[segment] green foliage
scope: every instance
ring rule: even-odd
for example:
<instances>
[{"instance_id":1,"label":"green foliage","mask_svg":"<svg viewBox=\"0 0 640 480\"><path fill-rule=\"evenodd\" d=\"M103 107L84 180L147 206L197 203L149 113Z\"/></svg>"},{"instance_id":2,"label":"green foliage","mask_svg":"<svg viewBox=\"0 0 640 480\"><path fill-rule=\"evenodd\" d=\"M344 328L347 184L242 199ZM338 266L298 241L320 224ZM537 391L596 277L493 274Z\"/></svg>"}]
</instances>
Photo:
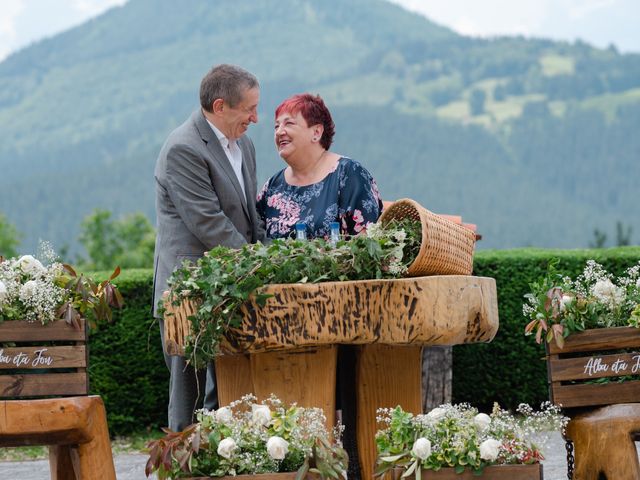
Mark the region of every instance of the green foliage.
<instances>
[{"instance_id":1,"label":"green foliage","mask_svg":"<svg viewBox=\"0 0 640 480\"><path fill-rule=\"evenodd\" d=\"M89 256L89 260L79 262L82 268L98 270L108 268L113 265L119 265L123 268L137 268L152 267L155 242L155 230L145 215L141 213L130 214L118 220L113 220L111 212L103 209L97 209L82 221L81 228L80 241L85 248Z\"/></svg>"},{"instance_id":2,"label":"green foliage","mask_svg":"<svg viewBox=\"0 0 640 480\"><path fill-rule=\"evenodd\" d=\"M627 326L633 323L632 313L640 304L640 262L625 272L624 276L614 277L610 274L598 263L592 260L587 261L583 271L577 278L573 279L556 269L556 259L549 263L548 271L545 276L530 283L531 292L525 295L527 301L523 307L523 312L530 321L525 328L525 333L529 335L535 332L536 342L541 343L543 339L549 342L554 340L561 349L565 338L573 333L588 329Z\"/></svg>"},{"instance_id":3,"label":"green foliage","mask_svg":"<svg viewBox=\"0 0 640 480\"><path fill-rule=\"evenodd\" d=\"M4 214L0 213L0 256L8 258L17 256L17 251L16 249L20 242L21 235L17 230L8 220Z\"/></svg>"},{"instance_id":4,"label":"green foliage","mask_svg":"<svg viewBox=\"0 0 640 480\"><path fill-rule=\"evenodd\" d=\"M412 219L401 222L390 222L384 227L370 225L365 233L347 239L339 240L335 246L320 238L302 241L277 239L268 244L248 244L239 249L220 246L210 251L194 265L187 263L173 273L167 282L170 288L169 299L176 307L185 299L193 300L197 306L195 314L190 317L193 334L186 338L185 355L193 365L203 366L218 354L220 339L230 329L240 327L242 318L241 307L251 296L261 306L268 297L259 290L269 284L312 283L331 281L396 278L406 271L407 267L415 257L406 257L404 250L412 253L419 244L420 230L414 226L408 229L411 234L418 234L418 240L410 237L406 243L407 233L401 225L415 223Z\"/></svg>"}]
</instances>

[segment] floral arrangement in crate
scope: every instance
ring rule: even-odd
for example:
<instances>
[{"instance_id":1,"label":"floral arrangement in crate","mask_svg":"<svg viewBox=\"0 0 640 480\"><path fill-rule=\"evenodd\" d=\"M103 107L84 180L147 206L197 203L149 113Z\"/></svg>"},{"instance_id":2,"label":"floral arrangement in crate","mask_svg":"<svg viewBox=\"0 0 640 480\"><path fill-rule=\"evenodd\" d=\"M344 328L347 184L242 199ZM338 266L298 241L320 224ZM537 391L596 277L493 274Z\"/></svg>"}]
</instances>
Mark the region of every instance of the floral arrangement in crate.
<instances>
[{"instance_id":1,"label":"floral arrangement in crate","mask_svg":"<svg viewBox=\"0 0 640 480\"><path fill-rule=\"evenodd\" d=\"M297 472L296 479L303 479L308 472L316 473L323 478L338 478L346 475L347 455L340 444L331 440L339 437L340 431L329 433L326 428L326 419L321 409L300 407L295 404L287 405L274 396L259 404L255 396L250 394L215 411L201 410L196 412L197 422L179 433L164 429L167 435L148 444L150 456L145 469L146 476L155 473L159 479L173 479L189 477L215 477L283 472Z\"/></svg>"},{"instance_id":2,"label":"floral arrangement in crate","mask_svg":"<svg viewBox=\"0 0 640 480\"><path fill-rule=\"evenodd\" d=\"M437 471L444 468L453 468L457 474L467 469L478 475L489 465L535 464L544 458L541 452L550 431L562 429L569 419L560 414L559 408L547 402L543 404L541 410L536 412L526 404L520 404L517 417L494 404L493 411L488 415L467 404L446 404L432 410L426 414L414 415L404 411L399 407L392 409L378 409L377 422L384 427L376 432L376 441L378 454L376 476L380 476L391 469L398 468L403 470L402 478L413 475L419 480L422 470Z\"/></svg>"},{"instance_id":3,"label":"floral arrangement in crate","mask_svg":"<svg viewBox=\"0 0 640 480\"><path fill-rule=\"evenodd\" d=\"M174 272L168 281L170 302L177 306L186 298L193 300L198 304L197 311L190 318L193 334L188 337L184 354L194 366L201 366L217 355L220 341L227 329L241 325L241 306L251 297L262 306L268 295L261 293L261 288L268 284L311 283L333 281L400 278L419 253L421 241L421 223L408 219L392 220L383 226L379 223L368 225L367 230L356 236L340 240L335 244L321 238L302 241L277 239L269 244L249 244L237 249L220 246L208 252L194 264L186 263Z\"/></svg>"},{"instance_id":4,"label":"floral arrangement in crate","mask_svg":"<svg viewBox=\"0 0 640 480\"><path fill-rule=\"evenodd\" d=\"M550 262L546 277L530 284L531 292L525 295L527 301L523 306L523 314L530 320L525 329L525 334L530 335L535 334L535 339L539 344L544 337L548 343L554 340L561 349L564 344L564 340L569 334L589 329L625 326L640 327L640 263L630 268L620 277L615 277L594 260L588 260L582 273L574 280L557 271L557 261Z\"/></svg>"},{"instance_id":5,"label":"floral arrangement in crate","mask_svg":"<svg viewBox=\"0 0 640 480\"><path fill-rule=\"evenodd\" d=\"M78 328L80 319L85 318L91 323L103 320L111 320L111 307L120 308L124 301L116 286L110 282L119 275L120 270L118 266L109 279L99 283L82 274L78 275L72 266L58 262L55 252L47 242L41 242L38 255L39 259L31 255L24 255L18 258L0 259L0 322L7 320L25 320L29 322L38 322L44 325L57 320L64 320Z\"/></svg>"}]
</instances>

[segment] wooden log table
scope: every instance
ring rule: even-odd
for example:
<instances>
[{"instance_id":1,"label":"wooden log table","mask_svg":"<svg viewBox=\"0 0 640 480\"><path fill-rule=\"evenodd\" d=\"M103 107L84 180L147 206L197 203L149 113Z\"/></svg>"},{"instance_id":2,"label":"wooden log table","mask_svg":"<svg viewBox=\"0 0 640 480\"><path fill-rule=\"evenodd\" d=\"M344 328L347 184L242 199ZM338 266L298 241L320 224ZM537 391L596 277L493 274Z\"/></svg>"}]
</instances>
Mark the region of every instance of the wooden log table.
<instances>
[{"instance_id":1,"label":"wooden log table","mask_svg":"<svg viewBox=\"0 0 640 480\"><path fill-rule=\"evenodd\" d=\"M266 287L265 292L272 295L262 307L250 302L244 307L242 327L229 332L222 347L225 354L215 358L219 404L225 405L250 392L262 399L273 393L284 401L323 408L329 425L334 425L337 344L358 345L356 380L357 400L357 440L363 478L372 478L376 455L375 437L377 408L401 406L406 411L420 413L422 400L421 355L423 346L490 342L498 329L498 312L495 280L491 278L467 276L431 276L403 279L273 285ZM190 327L188 318L195 306L185 301L180 307L168 306L165 322L165 348L169 354L181 355L183 340Z\"/></svg>"}]
</instances>

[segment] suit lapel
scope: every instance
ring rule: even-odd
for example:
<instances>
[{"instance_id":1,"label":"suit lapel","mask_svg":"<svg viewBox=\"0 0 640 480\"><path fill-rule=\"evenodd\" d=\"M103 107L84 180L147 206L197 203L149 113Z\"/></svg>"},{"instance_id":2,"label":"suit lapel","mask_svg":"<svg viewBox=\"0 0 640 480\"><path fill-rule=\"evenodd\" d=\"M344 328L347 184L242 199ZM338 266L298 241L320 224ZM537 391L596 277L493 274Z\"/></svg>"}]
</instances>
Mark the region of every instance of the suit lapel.
<instances>
[{"instance_id":1,"label":"suit lapel","mask_svg":"<svg viewBox=\"0 0 640 480\"><path fill-rule=\"evenodd\" d=\"M251 219L247 206L247 200L243 192L237 177L221 144L214 132L208 123L201 110L194 112L196 127L200 134L202 139L206 144L209 151L213 157L215 162L220 165L231 183L234 187L239 198L240 198L243 209L249 220ZM245 189L247 178L245 156L245 150L242 148L243 157L242 170L245 181Z\"/></svg>"}]
</instances>

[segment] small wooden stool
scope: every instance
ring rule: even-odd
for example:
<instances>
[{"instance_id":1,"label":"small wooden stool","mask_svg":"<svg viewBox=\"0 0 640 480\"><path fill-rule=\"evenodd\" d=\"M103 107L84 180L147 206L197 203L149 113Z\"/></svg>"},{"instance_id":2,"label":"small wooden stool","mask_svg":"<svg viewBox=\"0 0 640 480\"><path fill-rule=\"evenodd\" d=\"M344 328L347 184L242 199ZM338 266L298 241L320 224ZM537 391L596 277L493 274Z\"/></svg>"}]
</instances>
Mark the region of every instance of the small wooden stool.
<instances>
[{"instance_id":1,"label":"small wooden stool","mask_svg":"<svg viewBox=\"0 0 640 480\"><path fill-rule=\"evenodd\" d=\"M5 321L0 324L0 340L17 346L5 347L0 342L0 447L9 447L33 445L49 445L51 480L116 480L104 405L100 396L87 396L88 390L86 332L84 320L77 329L63 321L57 321L45 326L21 321ZM32 397L66 396L67 398L32 399Z\"/></svg>"},{"instance_id":2,"label":"small wooden stool","mask_svg":"<svg viewBox=\"0 0 640 480\"><path fill-rule=\"evenodd\" d=\"M603 478L610 480L640 480L640 466L634 441L634 437L640 430L640 403L616 404L579 414L570 421L567 427L566 437L574 442L575 461L574 478L581 480L599 480Z\"/></svg>"}]
</instances>

